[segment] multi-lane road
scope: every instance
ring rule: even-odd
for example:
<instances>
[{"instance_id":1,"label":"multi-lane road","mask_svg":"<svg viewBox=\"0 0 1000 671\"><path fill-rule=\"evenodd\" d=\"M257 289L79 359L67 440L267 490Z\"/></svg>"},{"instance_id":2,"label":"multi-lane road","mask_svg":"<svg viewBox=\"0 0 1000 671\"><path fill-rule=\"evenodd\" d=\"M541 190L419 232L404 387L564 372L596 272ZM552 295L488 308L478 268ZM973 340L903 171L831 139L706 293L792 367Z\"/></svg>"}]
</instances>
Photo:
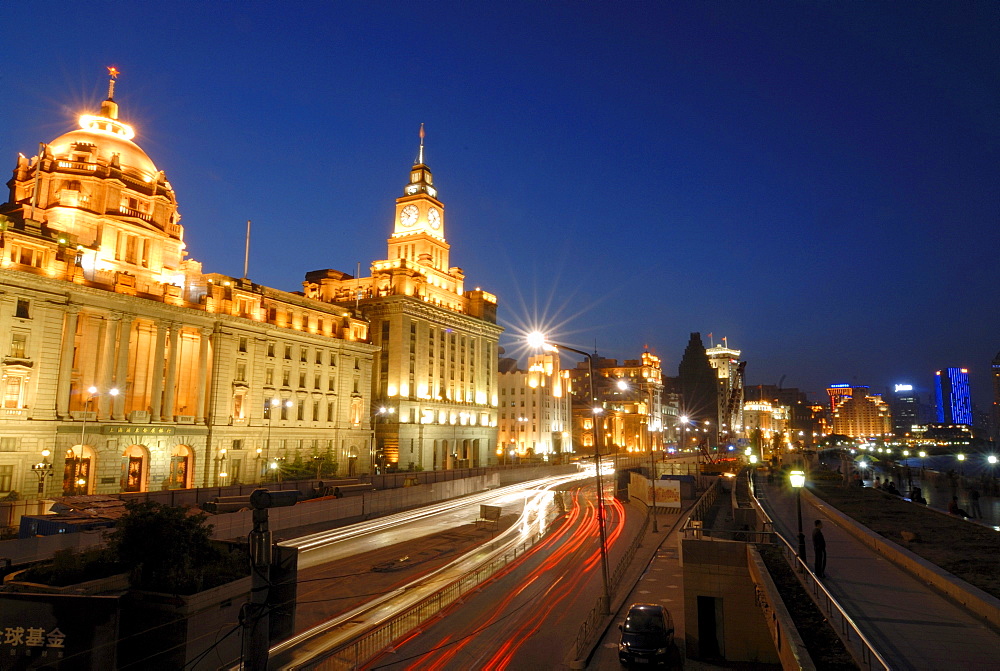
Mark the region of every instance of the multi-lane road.
<instances>
[{"instance_id":1,"label":"multi-lane road","mask_svg":"<svg viewBox=\"0 0 1000 671\"><path fill-rule=\"evenodd\" d=\"M472 668L501 668L518 659L562 661L581 623L600 592L594 481L590 473L582 472L507 487L282 543L300 549L297 636L271 649L271 668L296 668L356 638L504 551L514 545L529 549L461 603L450 606L445 613L373 662L374 666L437 668ZM474 525L481 503L503 507L502 530ZM607 503L609 544L613 549L625 528L621 505Z\"/></svg>"}]
</instances>

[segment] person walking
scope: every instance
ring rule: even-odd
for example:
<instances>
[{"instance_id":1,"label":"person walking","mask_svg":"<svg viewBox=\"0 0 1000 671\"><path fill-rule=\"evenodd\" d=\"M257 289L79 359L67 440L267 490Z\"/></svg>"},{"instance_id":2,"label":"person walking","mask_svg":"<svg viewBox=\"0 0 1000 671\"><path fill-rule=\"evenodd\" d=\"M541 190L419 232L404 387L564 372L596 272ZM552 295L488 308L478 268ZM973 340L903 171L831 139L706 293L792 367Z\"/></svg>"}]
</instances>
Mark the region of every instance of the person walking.
<instances>
[{"instance_id":1,"label":"person walking","mask_svg":"<svg viewBox=\"0 0 1000 671\"><path fill-rule=\"evenodd\" d=\"M814 570L818 578L825 578L826 554L826 544L824 535L822 531L822 521L817 519L814 524L814 528L812 534L812 538L814 549Z\"/></svg>"},{"instance_id":2,"label":"person walking","mask_svg":"<svg viewBox=\"0 0 1000 671\"><path fill-rule=\"evenodd\" d=\"M980 493L977 488L974 487L969 490L968 494L970 506L970 513L972 518L982 519L982 513L980 505Z\"/></svg>"}]
</instances>

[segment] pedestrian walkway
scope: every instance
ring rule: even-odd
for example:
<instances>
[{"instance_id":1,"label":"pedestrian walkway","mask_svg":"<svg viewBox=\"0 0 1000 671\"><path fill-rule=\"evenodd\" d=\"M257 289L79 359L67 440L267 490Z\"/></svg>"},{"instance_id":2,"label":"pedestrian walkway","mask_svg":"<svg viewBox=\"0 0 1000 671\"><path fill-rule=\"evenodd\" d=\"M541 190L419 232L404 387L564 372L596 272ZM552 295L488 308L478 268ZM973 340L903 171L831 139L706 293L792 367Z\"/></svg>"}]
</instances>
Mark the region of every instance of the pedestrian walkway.
<instances>
[{"instance_id":1,"label":"pedestrian walkway","mask_svg":"<svg viewBox=\"0 0 1000 671\"><path fill-rule=\"evenodd\" d=\"M822 520L827 550L826 579L821 581L895 671L934 671L942 669L995 669L999 666L1000 636L959 606L870 549L840 527L824 513L825 503L814 506L803 496L802 503L802 524L807 537L816 519ZM775 483L758 487L758 492L779 533L795 547L798 529L795 494ZM810 542L806 553L812 567L812 551Z\"/></svg>"},{"instance_id":2,"label":"pedestrian walkway","mask_svg":"<svg viewBox=\"0 0 1000 671\"><path fill-rule=\"evenodd\" d=\"M679 517L660 516L659 533L648 532L646 544L651 554L642 555L648 563L627 598L623 600L612 625L608 629L587 665L587 669L611 670L621 668L618 659L618 644L620 636L617 624L623 622L629 606L637 602L656 603L665 606L672 614L675 630L675 639L683 656L685 637L683 575L679 553L679 524L688 514L686 509ZM710 671L728 668L692 659L684 659L684 671ZM719 496L720 500L728 501L728 497Z\"/></svg>"}]
</instances>

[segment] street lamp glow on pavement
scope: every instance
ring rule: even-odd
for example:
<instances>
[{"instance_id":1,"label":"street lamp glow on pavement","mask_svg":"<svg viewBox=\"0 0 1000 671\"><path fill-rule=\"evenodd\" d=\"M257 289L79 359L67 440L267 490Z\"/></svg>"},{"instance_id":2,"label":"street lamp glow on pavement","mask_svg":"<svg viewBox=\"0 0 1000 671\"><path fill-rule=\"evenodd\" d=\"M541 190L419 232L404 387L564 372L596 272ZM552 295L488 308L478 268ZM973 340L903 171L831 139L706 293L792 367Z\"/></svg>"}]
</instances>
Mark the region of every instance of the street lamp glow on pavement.
<instances>
[{"instance_id":1,"label":"street lamp glow on pavement","mask_svg":"<svg viewBox=\"0 0 1000 671\"><path fill-rule=\"evenodd\" d=\"M597 492L597 510L600 544L601 567L603 590L601 605L602 614L610 614L610 598L606 530L602 479L601 474L600 434L598 427L598 417L603 409L597 405L594 390L593 354L567 346L548 341L545 335L537 331L527 335L527 342L533 348L551 352L562 350L575 353L586 358L588 363L589 395L588 403L593 405L593 418L594 450Z\"/></svg>"}]
</instances>

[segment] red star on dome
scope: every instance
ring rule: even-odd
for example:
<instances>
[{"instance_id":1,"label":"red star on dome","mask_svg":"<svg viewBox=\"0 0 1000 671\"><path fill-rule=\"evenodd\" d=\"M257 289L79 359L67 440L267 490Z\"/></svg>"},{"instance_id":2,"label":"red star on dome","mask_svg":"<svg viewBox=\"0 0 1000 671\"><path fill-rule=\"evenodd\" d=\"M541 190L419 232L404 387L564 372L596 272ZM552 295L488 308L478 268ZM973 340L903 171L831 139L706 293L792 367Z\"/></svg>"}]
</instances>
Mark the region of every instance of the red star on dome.
<instances>
[{"instance_id":1,"label":"red star on dome","mask_svg":"<svg viewBox=\"0 0 1000 671\"><path fill-rule=\"evenodd\" d=\"M110 76L115 79L120 73L120 71L114 66L108 66L107 68Z\"/></svg>"}]
</instances>

